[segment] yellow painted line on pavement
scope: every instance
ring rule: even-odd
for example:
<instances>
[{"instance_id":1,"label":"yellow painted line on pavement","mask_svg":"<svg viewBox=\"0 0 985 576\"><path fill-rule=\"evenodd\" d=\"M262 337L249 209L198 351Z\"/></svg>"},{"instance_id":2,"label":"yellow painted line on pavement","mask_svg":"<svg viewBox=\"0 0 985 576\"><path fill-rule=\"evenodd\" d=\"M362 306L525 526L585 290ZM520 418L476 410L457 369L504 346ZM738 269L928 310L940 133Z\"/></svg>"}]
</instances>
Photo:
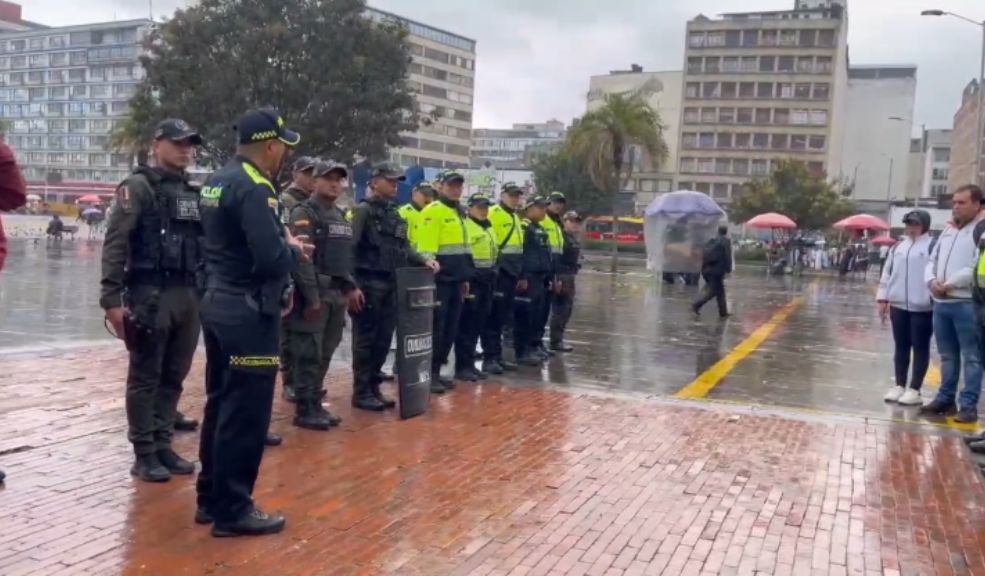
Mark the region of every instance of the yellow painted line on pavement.
<instances>
[{"instance_id":1,"label":"yellow painted line on pavement","mask_svg":"<svg viewBox=\"0 0 985 576\"><path fill-rule=\"evenodd\" d=\"M693 400L705 398L738 364L761 346L773 333L780 326L805 302L804 296L798 296L778 311L764 324L758 328L743 341L724 357L699 376L690 384L675 394L674 398Z\"/></svg>"}]
</instances>

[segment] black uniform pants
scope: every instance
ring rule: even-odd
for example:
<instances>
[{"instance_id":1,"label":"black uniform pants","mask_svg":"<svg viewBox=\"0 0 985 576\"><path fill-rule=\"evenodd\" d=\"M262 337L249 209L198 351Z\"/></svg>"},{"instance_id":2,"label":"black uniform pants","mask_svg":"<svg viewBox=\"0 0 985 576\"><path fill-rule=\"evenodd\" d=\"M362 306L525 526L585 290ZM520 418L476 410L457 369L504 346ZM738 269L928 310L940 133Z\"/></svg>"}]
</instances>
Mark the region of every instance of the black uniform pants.
<instances>
[{"instance_id":1,"label":"black uniform pants","mask_svg":"<svg viewBox=\"0 0 985 576\"><path fill-rule=\"evenodd\" d=\"M724 280L724 276L715 274L704 274L705 284L702 294L694 304L694 308L698 311L708 302L713 299L717 299L717 302L720 316L728 315L726 295Z\"/></svg>"},{"instance_id":2,"label":"black uniform pants","mask_svg":"<svg viewBox=\"0 0 985 576\"><path fill-rule=\"evenodd\" d=\"M126 410L128 425L128 437L136 454L148 454L171 447L174 421L185 378L189 371L198 342L200 327L198 300L193 287L177 286L160 289L136 285L130 289L131 307L139 307L143 299L149 297L151 291L159 291L157 325L153 337L144 338L130 353L126 390Z\"/></svg>"},{"instance_id":3,"label":"black uniform pants","mask_svg":"<svg viewBox=\"0 0 985 576\"><path fill-rule=\"evenodd\" d=\"M332 290L321 296L321 312L315 320L307 322L302 319L303 310L298 309L292 312L287 334L292 338L291 360L294 364L290 371L293 375L297 400L320 401L325 380L332 357L341 341L344 329L347 304L347 298L338 290Z\"/></svg>"},{"instance_id":4,"label":"black uniform pants","mask_svg":"<svg viewBox=\"0 0 985 576\"><path fill-rule=\"evenodd\" d=\"M252 495L264 450L264 442L269 428L278 363L280 320L277 315L262 314L250 305L245 295L209 289L202 302L202 318L207 356L206 377L206 403L200 443L200 459L202 467L197 484L198 504L211 510L217 522L231 522L250 512L253 506Z\"/></svg>"},{"instance_id":5,"label":"black uniform pants","mask_svg":"<svg viewBox=\"0 0 985 576\"><path fill-rule=\"evenodd\" d=\"M545 292L544 302L540 310L540 319L531 335L532 339L530 343L531 347L538 347L543 346L543 339L546 333L551 313L553 298L553 289L549 292Z\"/></svg>"},{"instance_id":6,"label":"black uniform pants","mask_svg":"<svg viewBox=\"0 0 985 576\"><path fill-rule=\"evenodd\" d=\"M574 274L562 274L557 277L560 284L560 290L552 293L551 298L552 313L550 324L550 341L552 345L560 345L564 339L564 332L572 314L576 291L576 278Z\"/></svg>"},{"instance_id":7,"label":"black uniform pants","mask_svg":"<svg viewBox=\"0 0 985 576\"><path fill-rule=\"evenodd\" d=\"M374 387L380 384L377 378L387 358L397 321L397 305L395 280L371 280L359 279L358 282L365 298L365 304L361 313L353 314L352 341L353 380L354 397L364 397L372 393Z\"/></svg>"},{"instance_id":8,"label":"black uniform pants","mask_svg":"<svg viewBox=\"0 0 985 576\"><path fill-rule=\"evenodd\" d=\"M459 282L436 281L436 297L439 305L434 308L433 335L434 356L432 358L432 371L437 374L446 362L457 337L464 299L462 292L464 282Z\"/></svg>"},{"instance_id":9,"label":"black uniform pants","mask_svg":"<svg viewBox=\"0 0 985 576\"><path fill-rule=\"evenodd\" d=\"M518 359L528 353L532 345L536 340L536 333L543 334L543 309L547 304L547 280L545 275L529 275L527 291L519 295L516 300L514 323L514 348Z\"/></svg>"},{"instance_id":10,"label":"black uniform pants","mask_svg":"<svg viewBox=\"0 0 985 576\"><path fill-rule=\"evenodd\" d=\"M512 324L514 320L514 312L517 278L501 270L497 275L494 285L493 294L492 310L482 330L482 338L483 356L486 361L502 361L502 342L504 329Z\"/></svg>"},{"instance_id":11,"label":"black uniform pants","mask_svg":"<svg viewBox=\"0 0 985 576\"><path fill-rule=\"evenodd\" d=\"M480 334L487 321L492 310L495 279L495 274L489 274L484 278L474 278L470 283L470 293L464 303L457 337L455 344L456 371L467 368L475 369L476 353L476 346L480 338ZM484 341L483 346L484 351L486 345Z\"/></svg>"}]
</instances>

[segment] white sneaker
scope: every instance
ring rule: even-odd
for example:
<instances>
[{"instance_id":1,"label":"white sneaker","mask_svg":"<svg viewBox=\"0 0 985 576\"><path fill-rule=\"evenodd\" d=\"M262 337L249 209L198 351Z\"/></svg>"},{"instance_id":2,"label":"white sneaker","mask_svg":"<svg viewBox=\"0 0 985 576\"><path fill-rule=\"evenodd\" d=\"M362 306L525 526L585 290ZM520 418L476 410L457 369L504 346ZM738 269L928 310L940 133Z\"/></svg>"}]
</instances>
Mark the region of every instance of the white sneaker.
<instances>
[{"instance_id":1,"label":"white sneaker","mask_svg":"<svg viewBox=\"0 0 985 576\"><path fill-rule=\"evenodd\" d=\"M896 402L903 396L906 391L905 387L894 386L896 387L891 388L884 397L884 401L889 402Z\"/></svg>"},{"instance_id":2,"label":"white sneaker","mask_svg":"<svg viewBox=\"0 0 985 576\"><path fill-rule=\"evenodd\" d=\"M918 406L924 404L919 390L907 389L898 400L898 404L909 406Z\"/></svg>"}]
</instances>

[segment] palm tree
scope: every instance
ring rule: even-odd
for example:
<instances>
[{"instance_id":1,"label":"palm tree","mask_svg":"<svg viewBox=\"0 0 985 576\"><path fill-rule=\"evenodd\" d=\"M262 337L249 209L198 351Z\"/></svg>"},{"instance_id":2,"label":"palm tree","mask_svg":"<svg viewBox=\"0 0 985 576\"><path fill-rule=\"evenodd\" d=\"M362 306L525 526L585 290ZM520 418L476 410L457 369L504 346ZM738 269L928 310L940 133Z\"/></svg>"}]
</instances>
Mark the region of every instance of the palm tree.
<instances>
[{"instance_id":1,"label":"palm tree","mask_svg":"<svg viewBox=\"0 0 985 576\"><path fill-rule=\"evenodd\" d=\"M618 244L615 237L617 226L617 200L619 192L628 184L634 170L633 152L638 149L646 153L655 167L659 166L667 157L667 147L663 135L663 126L659 114L650 106L638 91L626 94L612 94L604 96L604 103L600 108L586 113L570 131L566 144L567 150L584 164L591 180L599 189L609 191L612 206L613 232L611 272L616 273L618 266Z\"/></svg>"}]
</instances>

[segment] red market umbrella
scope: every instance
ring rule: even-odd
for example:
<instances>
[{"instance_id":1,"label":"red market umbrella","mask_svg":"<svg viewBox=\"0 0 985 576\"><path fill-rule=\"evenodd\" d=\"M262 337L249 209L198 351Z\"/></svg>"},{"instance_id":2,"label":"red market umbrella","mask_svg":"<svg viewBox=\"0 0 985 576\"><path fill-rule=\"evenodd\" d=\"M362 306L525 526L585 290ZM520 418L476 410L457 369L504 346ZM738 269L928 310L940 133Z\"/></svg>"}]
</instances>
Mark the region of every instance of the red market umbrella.
<instances>
[{"instance_id":1,"label":"red market umbrella","mask_svg":"<svg viewBox=\"0 0 985 576\"><path fill-rule=\"evenodd\" d=\"M878 231L888 231L890 227L886 222L879 218L868 214L859 214L844 219L834 224L834 228L842 230L855 231L873 230Z\"/></svg>"},{"instance_id":2,"label":"red market umbrella","mask_svg":"<svg viewBox=\"0 0 985 576\"><path fill-rule=\"evenodd\" d=\"M94 194L89 194L91 195L86 195L80 198L76 202L77 204L84 203L90 203L94 204L101 203L103 200L99 196Z\"/></svg>"},{"instance_id":3,"label":"red market umbrella","mask_svg":"<svg viewBox=\"0 0 985 576\"><path fill-rule=\"evenodd\" d=\"M898 241L890 236L880 236L872 240L872 244L878 246L894 246Z\"/></svg>"},{"instance_id":4,"label":"red market umbrella","mask_svg":"<svg viewBox=\"0 0 985 576\"><path fill-rule=\"evenodd\" d=\"M754 217L747 222L746 226L759 229L786 229L791 230L797 228L797 224L787 216L777 213L764 213Z\"/></svg>"}]
</instances>

